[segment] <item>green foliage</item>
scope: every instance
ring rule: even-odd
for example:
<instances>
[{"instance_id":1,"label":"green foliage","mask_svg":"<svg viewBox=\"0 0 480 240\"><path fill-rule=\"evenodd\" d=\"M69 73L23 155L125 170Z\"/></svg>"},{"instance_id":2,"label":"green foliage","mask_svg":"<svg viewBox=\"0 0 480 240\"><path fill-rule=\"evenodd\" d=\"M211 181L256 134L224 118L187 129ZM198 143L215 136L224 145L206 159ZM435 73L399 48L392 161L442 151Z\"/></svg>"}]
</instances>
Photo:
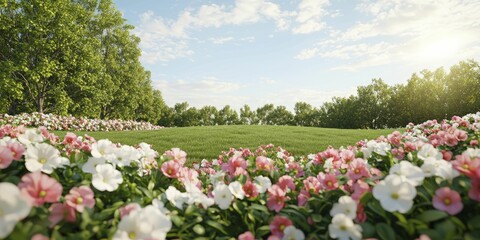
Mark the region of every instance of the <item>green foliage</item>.
<instances>
[{"instance_id":1,"label":"green foliage","mask_svg":"<svg viewBox=\"0 0 480 240\"><path fill-rule=\"evenodd\" d=\"M134 28L127 24L111 0L82 0L78 1L62 0L20 0L4 0L0 6L0 102L2 106L0 111L15 114L23 112L46 112L65 115L70 114L78 116L158 121L164 104L161 94L153 90L149 74L141 65L139 59L141 52L138 46L140 39L129 32Z\"/></svg>"}]
</instances>

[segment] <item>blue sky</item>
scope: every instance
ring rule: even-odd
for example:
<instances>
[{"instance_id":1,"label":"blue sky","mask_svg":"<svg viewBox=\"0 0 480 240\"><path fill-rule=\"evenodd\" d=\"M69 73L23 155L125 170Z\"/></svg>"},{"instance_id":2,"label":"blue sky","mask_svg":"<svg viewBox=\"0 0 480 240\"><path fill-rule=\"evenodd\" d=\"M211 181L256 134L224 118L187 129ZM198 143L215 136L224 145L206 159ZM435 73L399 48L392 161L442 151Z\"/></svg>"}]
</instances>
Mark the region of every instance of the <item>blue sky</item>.
<instances>
[{"instance_id":1,"label":"blue sky","mask_svg":"<svg viewBox=\"0 0 480 240\"><path fill-rule=\"evenodd\" d=\"M369 84L373 78L381 78L389 84L406 83L412 73L427 69L435 69L443 66L447 68L461 60L471 59L480 60L480 0L367 0L363 1L341 0L291 0L285 1L251 0L213 1L161 0L113 0L130 25L135 25L134 34L141 38L142 64L151 72L154 87L161 90L167 105L172 106L176 103L186 101L192 106L199 107L207 105L222 107L227 104L238 109L245 103L254 108L270 103L286 106L290 111L296 102L303 101L318 106L336 96L347 96L355 93L357 86Z\"/></svg>"}]
</instances>

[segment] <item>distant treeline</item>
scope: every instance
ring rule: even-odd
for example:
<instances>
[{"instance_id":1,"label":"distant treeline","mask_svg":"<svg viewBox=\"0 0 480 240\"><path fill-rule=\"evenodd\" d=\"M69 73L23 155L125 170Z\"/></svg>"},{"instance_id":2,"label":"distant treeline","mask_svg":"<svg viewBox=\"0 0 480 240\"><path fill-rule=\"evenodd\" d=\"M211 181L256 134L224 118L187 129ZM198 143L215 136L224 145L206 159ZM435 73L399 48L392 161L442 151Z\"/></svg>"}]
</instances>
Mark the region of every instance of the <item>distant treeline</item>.
<instances>
[{"instance_id":1,"label":"distant treeline","mask_svg":"<svg viewBox=\"0 0 480 240\"><path fill-rule=\"evenodd\" d=\"M267 104L254 110L248 105L244 105L238 113L228 105L221 109L210 106L200 108L190 107L186 102L178 103L173 107L163 108L161 120L157 124L165 126L176 126L180 127L189 126L229 125L238 124L271 125L289 125L336 128L384 128L403 127L410 122L419 123L431 119L444 119L455 115L462 116L466 114L480 111L480 68L479 63L472 60L462 62L451 67L448 74L442 67L434 71L424 70L417 74L413 74L406 84L401 84L390 86L380 79L374 79L368 86L358 86L356 94L348 97L334 97L331 102L327 102L318 108L304 102L299 102L295 104L293 113L287 110L285 106L275 106L271 104Z\"/></svg>"}]
</instances>

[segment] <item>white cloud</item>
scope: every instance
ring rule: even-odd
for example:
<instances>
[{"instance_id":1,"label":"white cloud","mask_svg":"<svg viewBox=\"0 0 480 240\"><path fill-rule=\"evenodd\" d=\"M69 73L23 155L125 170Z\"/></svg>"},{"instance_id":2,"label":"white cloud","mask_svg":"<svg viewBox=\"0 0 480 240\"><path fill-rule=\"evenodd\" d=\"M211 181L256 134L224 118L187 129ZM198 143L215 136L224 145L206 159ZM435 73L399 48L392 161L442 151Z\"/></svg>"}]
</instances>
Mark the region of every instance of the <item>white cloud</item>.
<instances>
[{"instance_id":1,"label":"white cloud","mask_svg":"<svg viewBox=\"0 0 480 240\"><path fill-rule=\"evenodd\" d=\"M310 59L316 56L319 49L315 47L316 48L311 48L302 50L296 57L295 55L295 59L304 60Z\"/></svg>"},{"instance_id":2,"label":"white cloud","mask_svg":"<svg viewBox=\"0 0 480 240\"><path fill-rule=\"evenodd\" d=\"M336 67L337 70L356 70L368 67L394 63L419 64L425 67L453 64L459 60L478 56L480 52L473 47L477 45L480 32L480 19L477 14L480 10L480 5L479 1L457 0L424 1L408 0L403 1L367 0L357 5L357 10L369 17L367 21L359 22L344 30L333 30L330 39L303 50L295 57L299 59L307 59L319 56L326 59L341 59L350 62Z\"/></svg>"},{"instance_id":3,"label":"white cloud","mask_svg":"<svg viewBox=\"0 0 480 240\"><path fill-rule=\"evenodd\" d=\"M160 16L157 16L150 10L144 13L139 16L141 23L135 32L141 39L140 47L143 53L142 60L148 63L164 62L192 55L194 52L187 46L190 39L189 33L192 29L211 28L218 28L227 25L239 25L255 23L263 19L274 21L278 29L283 30L287 28L289 24L288 18L292 13L281 10L279 5L266 0L236 0L234 6L212 4L200 6L197 10L185 10L179 14L178 19L165 19ZM230 38L218 39L212 38L211 41L216 44L221 44L231 40ZM254 38L250 37L243 40L252 42Z\"/></svg>"},{"instance_id":4,"label":"white cloud","mask_svg":"<svg viewBox=\"0 0 480 240\"><path fill-rule=\"evenodd\" d=\"M218 37L216 38L210 38L209 40L214 44L220 45L233 40L235 39L232 37Z\"/></svg>"},{"instance_id":5,"label":"white cloud","mask_svg":"<svg viewBox=\"0 0 480 240\"><path fill-rule=\"evenodd\" d=\"M208 105L213 105L218 108L222 107L227 104L240 107L245 103L248 102L248 98L238 93L242 88L241 84L227 81L222 81L214 77L207 77L195 81L179 80L173 81L159 80L153 81L155 88L160 90L168 106L173 106L177 103L184 102L188 102L190 106L197 107L202 107Z\"/></svg>"},{"instance_id":6,"label":"white cloud","mask_svg":"<svg viewBox=\"0 0 480 240\"><path fill-rule=\"evenodd\" d=\"M329 0L303 0L299 5L299 11L296 17L296 22L300 25L293 29L293 33L300 34L306 34L319 31L325 27L326 23L322 21L322 17L328 12L324 9L329 5Z\"/></svg>"},{"instance_id":7,"label":"white cloud","mask_svg":"<svg viewBox=\"0 0 480 240\"><path fill-rule=\"evenodd\" d=\"M272 85L277 83L277 81L273 79L266 77L260 77L259 80L260 83L268 85Z\"/></svg>"}]
</instances>

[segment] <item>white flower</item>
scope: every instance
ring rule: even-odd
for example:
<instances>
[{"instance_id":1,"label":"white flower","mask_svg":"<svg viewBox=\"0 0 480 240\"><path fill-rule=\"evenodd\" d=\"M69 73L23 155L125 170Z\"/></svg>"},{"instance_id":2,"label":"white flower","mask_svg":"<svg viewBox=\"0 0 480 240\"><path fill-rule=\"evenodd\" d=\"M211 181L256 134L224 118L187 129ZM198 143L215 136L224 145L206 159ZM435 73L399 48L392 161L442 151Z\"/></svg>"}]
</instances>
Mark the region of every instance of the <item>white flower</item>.
<instances>
[{"instance_id":1,"label":"white flower","mask_svg":"<svg viewBox=\"0 0 480 240\"><path fill-rule=\"evenodd\" d=\"M137 211L132 212L128 215L123 217L118 225L118 229L113 238L114 239L123 239L127 240L134 239L165 239L167 234L170 230L172 226L170 219L157 208L151 205Z\"/></svg>"},{"instance_id":2,"label":"white flower","mask_svg":"<svg viewBox=\"0 0 480 240\"><path fill-rule=\"evenodd\" d=\"M360 150L363 152L364 158L364 159L368 159L371 155L373 151L374 152L380 155L385 156L390 149L391 151L391 145L386 142L381 142L379 143L374 140L371 140L366 143L366 147L364 147Z\"/></svg>"},{"instance_id":3,"label":"white flower","mask_svg":"<svg viewBox=\"0 0 480 240\"><path fill-rule=\"evenodd\" d=\"M116 170L111 164L100 164L100 165L95 166L96 172L92 177L92 184L97 190L102 191L106 191L104 190L111 192L117 189L119 185L123 182L123 179L120 171Z\"/></svg>"},{"instance_id":4,"label":"white flower","mask_svg":"<svg viewBox=\"0 0 480 240\"><path fill-rule=\"evenodd\" d=\"M407 181L413 185L414 186L418 186L422 184L425 177L425 175L421 168L418 167L411 164L410 162L406 161L401 161L401 162L392 166L389 172L390 174L394 174L399 176L401 177L403 181Z\"/></svg>"},{"instance_id":5,"label":"white flower","mask_svg":"<svg viewBox=\"0 0 480 240\"><path fill-rule=\"evenodd\" d=\"M194 183L190 183L186 182L184 183L188 199L188 204L200 204L203 208L207 208L213 205L214 204L214 200L205 195Z\"/></svg>"},{"instance_id":6,"label":"white flower","mask_svg":"<svg viewBox=\"0 0 480 240\"><path fill-rule=\"evenodd\" d=\"M40 170L45 173L50 174L52 173L54 169L61 166L64 161L61 159L59 150L52 146L46 143L37 143L33 145L32 144L28 145L25 157L25 165L27 169L31 172L35 172Z\"/></svg>"},{"instance_id":7,"label":"white flower","mask_svg":"<svg viewBox=\"0 0 480 240\"><path fill-rule=\"evenodd\" d=\"M480 149L469 148L465 151L468 155L469 156L471 156L469 157L473 159L476 158L480 158Z\"/></svg>"},{"instance_id":8,"label":"white flower","mask_svg":"<svg viewBox=\"0 0 480 240\"><path fill-rule=\"evenodd\" d=\"M339 198L338 203L335 203L333 207L330 212L330 214L333 218L336 215L341 213L352 219L356 219L357 206L356 202L349 196L343 196Z\"/></svg>"},{"instance_id":9,"label":"white flower","mask_svg":"<svg viewBox=\"0 0 480 240\"><path fill-rule=\"evenodd\" d=\"M43 142L46 139L39 133L38 133L36 129L27 129L24 134L20 134L18 137L18 140L22 143L26 145Z\"/></svg>"},{"instance_id":10,"label":"white flower","mask_svg":"<svg viewBox=\"0 0 480 240\"><path fill-rule=\"evenodd\" d=\"M284 229L284 235L282 239L283 240L301 240L305 239L305 237L304 233L300 230L296 228L295 228L292 224Z\"/></svg>"},{"instance_id":11,"label":"white flower","mask_svg":"<svg viewBox=\"0 0 480 240\"><path fill-rule=\"evenodd\" d=\"M212 175L210 175L210 181L213 186L214 186L221 182L223 183L225 175L226 174L222 171L219 171L217 172Z\"/></svg>"},{"instance_id":12,"label":"white flower","mask_svg":"<svg viewBox=\"0 0 480 240\"><path fill-rule=\"evenodd\" d=\"M436 176L440 177L444 179L451 180L456 177L460 175L458 171L453 168L451 163L444 160L437 160L429 158L424 161L424 163L421 167L422 171L424 172L426 177Z\"/></svg>"},{"instance_id":13,"label":"white flower","mask_svg":"<svg viewBox=\"0 0 480 240\"><path fill-rule=\"evenodd\" d=\"M331 158L326 159L324 163L324 169L332 169L333 167L333 160L334 160L331 156Z\"/></svg>"},{"instance_id":14,"label":"white flower","mask_svg":"<svg viewBox=\"0 0 480 240\"><path fill-rule=\"evenodd\" d=\"M103 158L89 157L87 161L82 167L82 171L86 172L84 173L89 173L93 174L96 173L96 167L97 165L101 165L106 163L106 160Z\"/></svg>"},{"instance_id":15,"label":"white flower","mask_svg":"<svg viewBox=\"0 0 480 240\"><path fill-rule=\"evenodd\" d=\"M224 183L220 183L216 185L216 186L212 193L213 193L215 203L222 209L228 209L233 199L233 195L232 194L228 188Z\"/></svg>"},{"instance_id":16,"label":"white flower","mask_svg":"<svg viewBox=\"0 0 480 240\"><path fill-rule=\"evenodd\" d=\"M316 156L316 154L308 154L307 156L308 160L314 160Z\"/></svg>"},{"instance_id":17,"label":"white flower","mask_svg":"<svg viewBox=\"0 0 480 240\"><path fill-rule=\"evenodd\" d=\"M111 159L112 163L121 167L125 166L129 166L132 161L138 160L141 156L139 151L133 147L128 145L124 145L122 146L114 149L114 154L115 158Z\"/></svg>"},{"instance_id":18,"label":"white flower","mask_svg":"<svg viewBox=\"0 0 480 240\"><path fill-rule=\"evenodd\" d=\"M282 151L278 152L277 153L277 158L278 158L282 159L284 156L284 152Z\"/></svg>"},{"instance_id":19,"label":"white flower","mask_svg":"<svg viewBox=\"0 0 480 240\"><path fill-rule=\"evenodd\" d=\"M158 156L158 153L154 150L152 149L150 144L143 142L139 144L140 150L141 155L146 158L149 159L153 159Z\"/></svg>"},{"instance_id":20,"label":"white flower","mask_svg":"<svg viewBox=\"0 0 480 240\"><path fill-rule=\"evenodd\" d=\"M432 145L427 143L422 146L420 150L417 154L418 158L425 161L427 159L442 160L443 158L443 156L441 152Z\"/></svg>"},{"instance_id":21,"label":"white flower","mask_svg":"<svg viewBox=\"0 0 480 240\"><path fill-rule=\"evenodd\" d=\"M21 196L20 191L17 186L11 183L6 182L2 182L0 185L0 192L3 194L0 194L0 238L2 239L8 236L13 230L17 222L25 218L29 213L31 209L31 205Z\"/></svg>"},{"instance_id":22,"label":"white flower","mask_svg":"<svg viewBox=\"0 0 480 240\"><path fill-rule=\"evenodd\" d=\"M236 181L232 182L231 182L228 187L230 191L235 197L239 199L243 199L245 195L245 193L242 186L240 182Z\"/></svg>"},{"instance_id":23,"label":"white flower","mask_svg":"<svg viewBox=\"0 0 480 240\"><path fill-rule=\"evenodd\" d=\"M166 189L165 194L167 198L170 202L172 204L178 208L181 209L183 209L183 204L188 202L189 201L189 197L187 193L182 193L179 191L173 186L169 186L167 190Z\"/></svg>"},{"instance_id":24,"label":"white flower","mask_svg":"<svg viewBox=\"0 0 480 240\"><path fill-rule=\"evenodd\" d=\"M261 193L267 192L265 191L272 186L271 180L267 177L262 176L258 176L254 178L254 183L256 187L258 192Z\"/></svg>"},{"instance_id":25,"label":"white flower","mask_svg":"<svg viewBox=\"0 0 480 240\"><path fill-rule=\"evenodd\" d=\"M330 237L337 239L347 240L352 239L352 240L361 239L362 237L362 228L358 225L353 223L353 220L345 215L341 213L334 216L330 225L329 223L328 229Z\"/></svg>"},{"instance_id":26,"label":"white flower","mask_svg":"<svg viewBox=\"0 0 480 240\"><path fill-rule=\"evenodd\" d=\"M390 212L398 211L401 213L405 213L409 211L413 204L413 200L417 194L415 187L409 182L403 180L401 176L395 175L388 175L385 179L378 183L373 189L373 194L375 198L379 200L381 204L384 209Z\"/></svg>"},{"instance_id":27,"label":"white flower","mask_svg":"<svg viewBox=\"0 0 480 240\"><path fill-rule=\"evenodd\" d=\"M387 152L391 150L391 147L389 143L385 142L379 142L381 143L377 143L374 149L374 152L380 155L385 156L387 155Z\"/></svg>"},{"instance_id":28,"label":"white flower","mask_svg":"<svg viewBox=\"0 0 480 240\"><path fill-rule=\"evenodd\" d=\"M165 207L165 206L163 202L156 198L157 199L153 199L152 203L152 207L153 206L158 209L164 214L168 217L168 214L171 212L166 208Z\"/></svg>"},{"instance_id":29,"label":"white flower","mask_svg":"<svg viewBox=\"0 0 480 240\"><path fill-rule=\"evenodd\" d=\"M113 154L116 147L112 142L106 139L102 139L97 142L92 144L92 146L91 153L93 157L100 158L102 157L107 159L114 158Z\"/></svg>"}]
</instances>

